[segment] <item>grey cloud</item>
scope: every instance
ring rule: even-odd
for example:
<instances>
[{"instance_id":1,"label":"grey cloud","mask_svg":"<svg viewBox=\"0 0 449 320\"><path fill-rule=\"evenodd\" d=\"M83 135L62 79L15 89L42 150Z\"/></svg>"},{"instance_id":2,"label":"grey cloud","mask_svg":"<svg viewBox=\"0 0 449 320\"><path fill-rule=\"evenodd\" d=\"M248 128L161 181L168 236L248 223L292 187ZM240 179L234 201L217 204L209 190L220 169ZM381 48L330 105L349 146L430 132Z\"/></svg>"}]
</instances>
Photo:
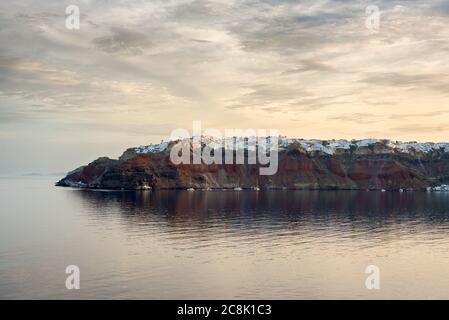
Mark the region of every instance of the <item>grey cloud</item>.
<instances>
[{"instance_id":1,"label":"grey cloud","mask_svg":"<svg viewBox=\"0 0 449 320\"><path fill-rule=\"evenodd\" d=\"M294 68L284 71L283 74L286 75L299 73L311 71L316 72L334 72L338 71L335 68L328 64L319 61L311 60L303 60L299 65Z\"/></svg>"},{"instance_id":2,"label":"grey cloud","mask_svg":"<svg viewBox=\"0 0 449 320\"><path fill-rule=\"evenodd\" d=\"M318 110L327 107L331 106L346 105L349 101L345 101L337 100L347 95L336 95L334 96L317 96L310 98L303 99L299 100L292 104L293 109L300 111L309 111Z\"/></svg>"},{"instance_id":3,"label":"grey cloud","mask_svg":"<svg viewBox=\"0 0 449 320\"><path fill-rule=\"evenodd\" d=\"M227 108L232 110L246 108L260 109L268 111L273 111L273 109L267 106L272 103L278 103L279 112L283 106L283 108L288 107L292 100L295 101L310 94L303 90L280 85L264 84L248 86L248 88L251 92L243 95L234 100L230 101Z\"/></svg>"},{"instance_id":4,"label":"grey cloud","mask_svg":"<svg viewBox=\"0 0 449 320\"><path fill-rule=\"evenodd\" d=\"M437 74L412 74L396 73L390 72L392 73L373 73L366 76L362 81L371 84L389 86L393 86L414 87L418 85L423 85L432 84L441 79L441 76Z\"/></svg>"},{"instance_id":5,"label":"grey cloud","mask_svg":"<svg viewBox=\"0 0 449 320\"><path fill-rule=\"evenodd\" d=\"M168 18L181 22L185 22L197 24L200 24L206 20L213 19L215 23L222 22L221 19L224 19L237 8L226 2L222 2L202 0L196 0L189 2L185 2L168 9L169 14Z\"/></svg>"},{"instance_id":6,"label":"grey cloud","mask_svg":"<svg viewBox=\"0 0 449 320\"><path fill-rule=\"evenodd\" d=\"M289 2L265 2L265 6L253 6L249 4L243 5L238 9L244 14L229 28L240 40L244 49L250 51L271 50L283 55L289 55L300 52L306 53L333 43L349 42L352 38L359 36L355 32L342 34L340 28L348 24L349 20L357 16L357 7L360 12L364 12L364 7L358 3L354 5L349 3L339 3L338 8L330 2L322 5L320 9L312 13L306 13L300 10L294 11L289 8L299 3ZM304 2L304 8L313 4L313 2ZM275 13L270 16L270 12Z\"/></svg>"},{"instance_id":7,"label":"grey cloud","mask_svg":"<svg viewBox=\"0 0 449 320\"><path fill-rule=\"evenodd\" d=\"M430 6L430 8L433 14L442 15L449 15L449 3L445 0L440 0L438 1L434 1Z\"/></svg>"},{"instance_id":8,"label":"grey cloud","mask_svg":"<svg viewBox=\"0 0 449 320\"><path fill-rule=\"evenodd\" d=\"M449 85L447 85L449 78L447 74L443 73L432 73L410 74L395 72L391 72L387 73L371 73L366 75L361 81L367 84L389 87L401 87L409 89L429 89L437 91L447 94L449 93Z\"/></svg>"},{"instance_id":9,"label":"grey cloud","mask_svg":"<svg viewBox=\"0 0 449 320\"><path fill-rule=\"evenodd\" d=\"M57 19L61 20L61 14L59 14L52 12L41 12L32 14L26 13L17 13L15 16L16 19L20 20L25 23L32 25L41 24L39 23L53 24L53 22Z\"/></svg>"},{"instance_id":10,"label":"grey cloud","mask_svg":"<svg viewBox=\"0 0 449 320\"><path fill-rule=\"evenodd\" d=\"M329 106L334 106L347 103L347 101L343 101L340 99L351 94L333 95L316 95L306 91L306 90L285 85L257 85L252 87L251 88L252 92L248 93L233 100L228 103L227 108L232 110L245 109L249 109L266 111L271 113L275 112L282 113L288 112L309 111L317 110Z\"/></svg>"},{"instance_id":11,"label":"grey cloud","mask_svg":"<svg viewBox=\"0 0 449 320\"><path fill-rule=\"evenodd\" d=\"M109 53L117 54L134 55L139 55L143 53L143 50L151 45L150 39L143 33L139 32L118 27L114 27L110 29L110 35L95 38L93 41L94 45L102 51Z\"/></svg>"}]
</instances>

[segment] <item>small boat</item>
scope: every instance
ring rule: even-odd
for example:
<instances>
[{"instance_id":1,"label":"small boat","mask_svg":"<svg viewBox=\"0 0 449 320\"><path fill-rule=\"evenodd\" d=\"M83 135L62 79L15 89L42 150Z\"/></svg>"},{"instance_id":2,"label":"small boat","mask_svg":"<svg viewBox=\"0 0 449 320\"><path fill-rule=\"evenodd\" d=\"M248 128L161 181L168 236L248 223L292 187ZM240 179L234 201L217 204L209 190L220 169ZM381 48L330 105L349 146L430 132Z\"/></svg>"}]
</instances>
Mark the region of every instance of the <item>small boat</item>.
<instances>
[{"instance_id":1,"label":"small boat","mask_svg":"<svg viewBox=\"0 0 449 320\"><path fill-rule=\"evenodd\" d=\"M235 186L234 191L242 191L242 188L240 187L236 187Z\"/></svg>"},{"instance_id":2,"label":"small boat","mask_svg":"<svg viewBox=\"0 0 449 320\"><path fill-rule=\"evenodd\" d=\"M385 189L381 189L381 192L386 192L386 190Z\"/></svg>"},{"instance_id":3,"label":"small boat","mask_svg":"<svg viewBox=\"0 0 449 320\"><path fill-rule=\"evenodd\" d=\"M193 188L189 188L185 190L189 191L195 191L195 189Z\"/></svg>"}]
</instances>

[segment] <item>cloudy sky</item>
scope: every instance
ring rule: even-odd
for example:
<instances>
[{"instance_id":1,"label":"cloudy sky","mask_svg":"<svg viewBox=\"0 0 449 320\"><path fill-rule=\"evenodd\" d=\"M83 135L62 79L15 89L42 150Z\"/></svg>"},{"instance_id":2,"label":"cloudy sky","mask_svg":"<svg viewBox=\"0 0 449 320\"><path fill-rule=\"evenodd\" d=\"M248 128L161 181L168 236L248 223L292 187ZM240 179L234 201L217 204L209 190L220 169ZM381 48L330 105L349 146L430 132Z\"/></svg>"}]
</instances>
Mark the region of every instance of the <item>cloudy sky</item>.
<instances>
[{"instance_id":1,"label":"cloudy sky","mask_svg":"<svg viewBox=\"0 0 449 320\"><path fill-rule=\"evenodd\" d=\"M284 135L307 138L390 138L396 140L449 141L449 5L447 1L371 1L321 0L301 1L251 0L177 1L109 0L0 1L0 173L49 172L68 170L104 155L116 157L127 147L161 141L175 128L191 128L193 120L201 120L204 128L276 128ZM80 7L81 23L79 30L67 30L65 8L72 4ZM366 8L371 5L379 6L381 13L378 33L366 27Z\"/></svg>"}]
</instances>

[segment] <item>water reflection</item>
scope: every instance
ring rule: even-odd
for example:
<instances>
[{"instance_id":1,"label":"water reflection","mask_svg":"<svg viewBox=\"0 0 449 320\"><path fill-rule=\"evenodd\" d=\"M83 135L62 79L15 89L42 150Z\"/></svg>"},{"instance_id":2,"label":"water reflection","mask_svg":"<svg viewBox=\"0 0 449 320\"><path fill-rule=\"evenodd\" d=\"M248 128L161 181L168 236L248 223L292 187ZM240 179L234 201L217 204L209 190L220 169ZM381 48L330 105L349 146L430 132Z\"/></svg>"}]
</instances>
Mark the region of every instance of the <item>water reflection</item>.
<instances>
[{"instance_id":1,"label":"water reflection","mask_svg":"<svg viewBox=\"0 0 449 320\"><path fill-rule=\"evenodd\" d=\"M255 246L262 247L271 252L273 260L283 258L287 252L307 252L318 257L325 250L357 254L362 250L373 248L383 253L389 245L401 240L401 246L412 248L424 244L432 251L446 250L446 246L441 244L449 244L446 233L449 226L449 196L445 194L410 193L351 192L331 191L327 192L287 191L254 192L216 191L195 192L181 191L137 192L109 192L82 190L70 194L81 201L89 213L89 218L100 226L107 221L113 221L119 216L121 226L129 236L146 239L155 237L169 246L181 250L191 250L210 247L215 250L232 249L227 254L232 255L242 251L242 247L251 248Z\"/></svg>"},{"instance_id":2,"label":"water reflection","mask_svg":"<svg viewBox=\"0 0 449 320\"><path fill-rule=\"evenodd\" d=\"M217 223L235 222L234 226L239 227L241 223L248 226L255 225L273 226L273 224L316 223L337 225L342 224L353 224L361 228L369 228L379 226L379 224L394 224L404 222L418 223L422 226L445 226L449 221L449 194L417 192L413 193L391 193L344 191L271 191L267 192L203 191L190 192L186 191L127 192L75 190L70 195L80 200L87 206L92 214L101 216L116 212L132 220L136 216L149 221L165 222L173 227L180 226L195 225L206 228Z\"/></svg>"}]
</instances>

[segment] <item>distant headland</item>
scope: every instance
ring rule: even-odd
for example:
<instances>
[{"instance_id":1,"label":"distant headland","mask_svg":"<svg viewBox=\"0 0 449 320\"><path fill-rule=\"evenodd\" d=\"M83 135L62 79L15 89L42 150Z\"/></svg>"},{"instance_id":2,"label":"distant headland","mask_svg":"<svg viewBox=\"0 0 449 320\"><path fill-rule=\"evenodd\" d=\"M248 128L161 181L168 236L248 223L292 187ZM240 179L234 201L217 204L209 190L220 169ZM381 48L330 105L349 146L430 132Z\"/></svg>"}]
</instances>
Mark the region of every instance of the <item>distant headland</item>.
<instances>
[{"instance_id":1,"label":"distant headland","mask_svg":"<svg viewBox=\"0 0 449 320\"><path fill-rule=\"evenodd\" d=\"M447 191L449 180L449 143L433 143L401 142L382 139L347 140L318 140L290 139L280 136L277 151L277 172L271 175L259 175L260 164L241 163L225 164L216 163L210 164L174 164L170 158L171 149L180 141L165 142L127 149L117 160L103 157L68 173L66 177L60 180L56 185L80 188L128 190L184 189L189 190L205 189L264 190L270 189L355 190L406 191L412 190ZM226 151L226 144L221 140L217 141L208 137L208 144L213 144L215 152L220 149ZM245 159L249 152L243 143ZM189 139L183 140L191 145Z\"/></svg>"}]
</instances>

